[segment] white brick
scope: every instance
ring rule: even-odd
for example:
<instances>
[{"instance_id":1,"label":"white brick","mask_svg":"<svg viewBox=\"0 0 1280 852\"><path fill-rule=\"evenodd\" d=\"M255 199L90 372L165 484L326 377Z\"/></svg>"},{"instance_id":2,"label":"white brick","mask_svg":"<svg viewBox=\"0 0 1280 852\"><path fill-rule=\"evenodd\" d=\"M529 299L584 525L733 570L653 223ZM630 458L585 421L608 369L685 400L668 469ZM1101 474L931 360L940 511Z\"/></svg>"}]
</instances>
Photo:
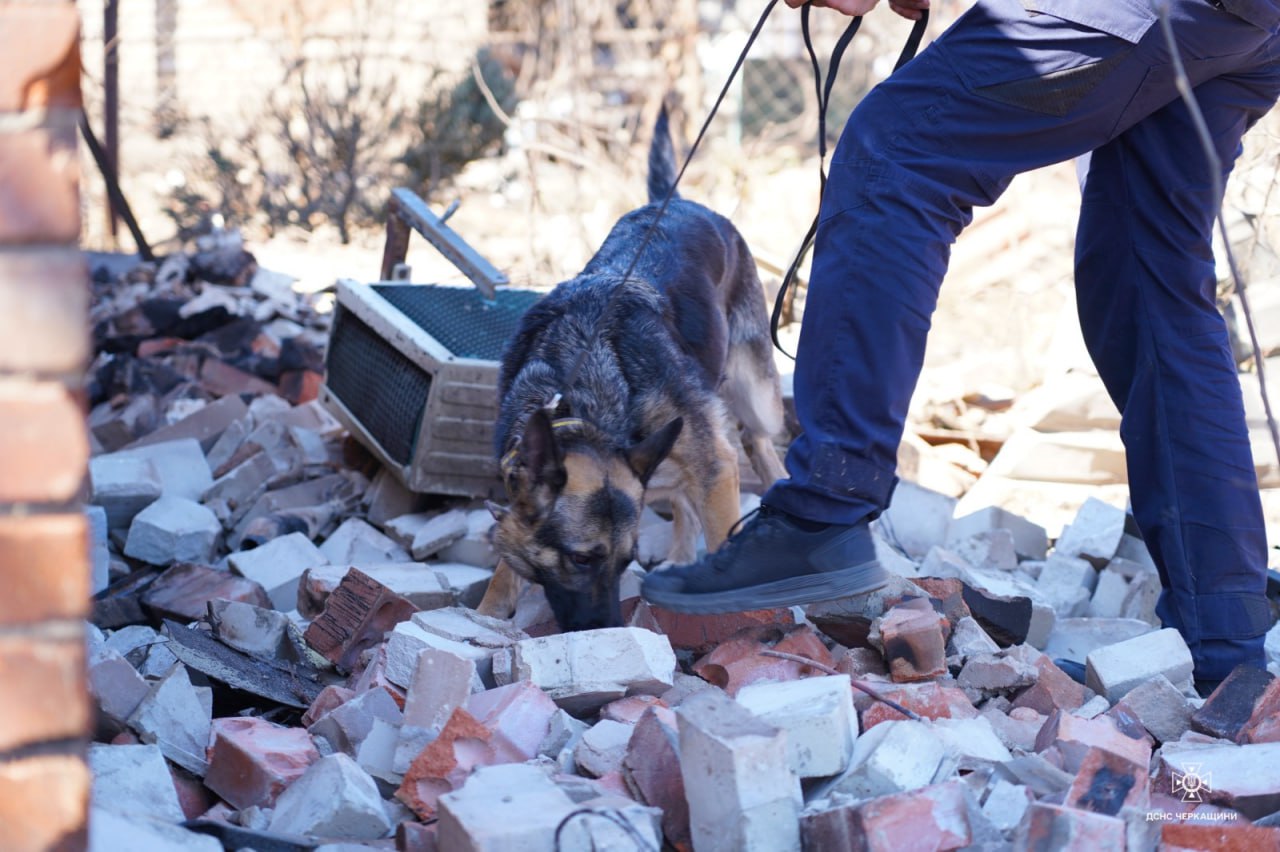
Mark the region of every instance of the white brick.
<instances>
[{"instance_id":1,"label":"white brick","mask_svg":"<svg viewBox=\"0 0 1280 852\"><path fill-rule=\"evenodd\" d=\"M943 780L940 776L953 758L949 748L925 723L905 720L881 722L860 736L856 742L850 768L832 784L834 791L860 798L869 798L912 790Z\"/></svg>"},{"instance_id":2,"label":"white brick","mask_svg":"<svg viewBox=\"0 0 1280 852\"><path fill-rule=\"evenodd\" d=\"M1044 653L1053 658L1063 658L1083 663L1089 653L1096 649L1152 632L1152 626L1136 619L1071 618L1058 620L1048 642L1043 649Z\"/></svg>"},{"instance_id":3,"label":"white brick","mask_svg":"<svg viewBox=\"0 0 1280 852\"><path fill-rule=\"evenodd\" d=\"M1084 559L1066 556L1055 552L1045 561L1036 584L1037 590L1054 608L1058 616L1066 618L1084 615L1088 607L1091 592L1097 581L1097 572L1093 565Z\"/></svg>"},{"instance_id":4,"label":"white brick","mask_svg":"<svg viewBox=\"0 0 1280 852\"><path fill-rule=\"evenodd\" d=\"M428 563L427 567L436 573L442 584L452 591L457 604L474 608L482 599L492 577L494 571L475 566L452 563Z\"/></svg>"},{"instance_id":5,"label":"white brick","mask_svg":"<svg viewBox=\"0 0 1280 852\"><path fill-rule=\"evenodd\" d=\"M981 531L966 538L951 541L947 546L969 564L978 569L985 570L1013 571L1019 565L1011 532L1003 529Z\"/></svg>"},{"instance_id":6,"label":"white brick","mask_svg":"<svg viewBox=\"0 0 1280 852\"><path fill-rule=\"evenodd\" d=\"M419 513L397 517L389 522L386 527L387 533L407 548L415 559L424 559L437 553L449 544L465 535L467 531L467 513L459 508L439 513Z\"/></svg>"},{"instance_id":7,"label":"white brick","mask_svg":"<svg viewBox=\"0 0 1280 852\"><path fill-rule=\"evenodd\" d=\"M103 508L107 515L109 527L113 529L127 529L135 516L159 497L163 490L160 476L151 460L133 455L110 454L92 458L89 463L90 485L90 502Z\"/></svg>"},{"instance_id":8,"label":"white brick","mask_svg":"<svg viewBox=\"0 0 1280 852\"><path fill-rule=\"evenodd\" d=\"M425 648L417 655L416 666L406 693L404 716L405 724L438 732L443 728L453 710L464 704L466 700L478 687L482 689L474 660L439 649Z\"/></svg>"},{"instance_id":9,"label":"white brick","mask_svg":"<svg viewBox=\"0 0 1280 852\"><path fill-rule=\"evenodd\" d=\"M331 563L361 566L368 563L407 562L409 555L406 549L363 519L352 517L344 521L318 548Z\"/></svg>"},{"instance_id":10,"label":"white brick","mask_svg":"<svg viewBox=\"0 0 1280 852\"><path fill-rule=\"evenodd\" d=\"M582 734L574 750L574 760L578 767L587 774L593 777L601 777L609 773L620 770L634 726L613 720L606 719L598 722Z\"/></svg>"},{"instance_id":11,"label":"white brick","mask_svg":"<svg viewBox=\"0 0 1280 852\"><path fill-rule=\"evenodd\" d=\"M188 562L209 563L222 528L214 514L204 506L186 498L165 496L155 501L136 515L130 527L124 550L125 555L154 565L165 565L181 561Z\"/></svg>"},{"instance_id":12,"label":"white brick","mask_svg":"<svg viewBox=\"0 0 1280 852\"><path fill-rule=\"evenodd\" d=\"M997 779L988 790L986 798L982 806L982 813L996 828L1003 832L1010 832L1017 828L1033 798L1027 788L1021 785L1016 785L1002 779Z\"/></svg>"},{"instance_id":13,"label":"white brick","mask_svg":"<svg viewBox=\"0 0 1280 852\"><path fill-rule=\"evenodd\" d=\"M492 547L490 532L495 522L491 513L485 509L478 509L467 513L465 534L439 551L439 556L443 561L474 565L479 567L492 568L496 566L498 559L496 552Z\"/></svg>"},{"instance_id":14,"label":"white brick","mask_svg":"<svg viewBox=\"0 0 1280 852\"><path fill-rule=\"evenodd\" d=\"M110 745L92 744L88 751L88 763L92 776L92 797L99 806L121 815L132 815L177 822L185 819L168 766L160 749L154 745Z\"/></svg>"},{"instance_id":15,"label":"white brick","mask_svg":"<svg viewBox=\"0 0 1280 852\"><path fill-rule=\"evenodd\" d=\"M1158 675L1136 687L1126 694L1123 701L1140 723L1161 743L1176 741L1189 730L1193 709L1187 698L1164 676Z\"/></svg>"},{"instance_id":16,"label":"white brick","mask_svg":"<svg viewBox=\"0 0 1280 852\"><path fill-rule=\"evenodd\" d=\"M1063 532L1056 544L1054 552L1066 556L1076 556L1084 558L1101 567L1116 555L1124 533L1125 511L1091 496L1084 502L1073 521Z\"/></svg>"},{"instance_id":17,"label":"white brick","mask_svg":"<svg viewBox=\"0 0 1280 852\"><path fill-rule=\"evenodd\" d=\"M288 616L283 612L265 609L245 602L216 599L210 602L211 617L220 641L247 654L268 659L274 659L281 646L289 624Z\"/></svg>"},{"instance_id":18,"label":"white brick","mask_svg":"<svg viewBox=\"0 0 1280 852\"><path fill-rule=\"evenodd\" d=\"M96 594L109 586L111 554L109 547L109 525L105 510L99 506L90 505L83 507L88 521L90 533L91 594Z\"/></svg>"},{"instance_id":19,"label":"white brick","mask_svg":"<svg viewBox=\"0 0 1280 852\"><path fill-rule=\"evenodd\" d=\"M801 679L796 681L756 683L745 686L736 694L736 700L758 717L786 732L789 764L793 772L801 778L825 777L838 774L847 768L859 728L858 718L853 708L851 680L846 674Z\"/></svg>"},{"instance_id":20,"label":"white brick","mask_svg":"<svg viewBox=\"0 0 1280 852\"><path fill-rule=\"evenodd\" d=\"M875 523L888 541L896 543L912 558L918 559L927 554L931 547L943 545L947 538L947 532L957 503L956 499L903 480L895 488L888 508Z\"/></svg>"},{"instance_id":21,"label":"white brick","mask_svg":"<svg viewBox=\"0 0 1280 852\"><path fill-rule=\"evenodd\" d=\"M661 694L672 686L676 660L667 637L639 628L604 628L523 640L498 651L493 658L494 679L501 684L527 679L543 689L558 705L571 712L587 712L628 694Z\"/></svg>"},{"instance_id":22,"label":"white brick","mask_svg":"<svg viewBox=\"0 0 1280 852\"><path fill-rule=\"evenodd\" d=\"M171 823L115 814L94 801L88 822L88 852L115 852L120 849L135 852L222 852L224 847L218 839L191 831Z\"/></svg>"},{"instance_id":23,"label":"white brick","mask_svg":"<svg viewBox=\"0 0 1280 852\"><path fill-rule=\"evenodd\" d=\"M274 833L316 836L345 839L376 839L387 835L393 827L374 781L354 760L344 754L333 754L319 760L281 794L271 815L269 829Z\"/></svg>"},{"instance_id":24,"label":"white brick","mask_svg":"<svg viewBox=\"0 0 1280 852\"><path fill-rule=\"evenodd\" d=\"M789 767L785 733L759 719L720 691L705 691L689 697L677 709L681 771L690 812L690 825L694 848L701 852L785 852L800 849L799 814L801 795L799 781Z\"/></svg>"},{"instance_id":25,"label":"white brick","mask_svg":"<svg viewBox=\"0 0 1280 852\"><path fill-rule=\"evenodd\" d=\"M952 520L948 530L946 543L950 544L987 530L1003 529L1010 531L1016 553L1024 559L1042 560L1046 557L1048 543L1047 532L1043 527L1002 508L990 506Z\"/></svg>"},{"instance_id":26,"label":"white brick","mask_svg":"<svg viewBox=\"0 0 1280 852\"><path fill-rule=\"evenodd\" d=\"M965 719L940 718L928 723L939 740L946 745L958 761L958 768L963 771L975 770L1012 760L1013 756L1001 740L988 719L981 716L977 718Z\"/></svg>"},{"instance_id":27,"label":"white brick","mask_svg":"<svg viewBox=\"0 0 1280 852\"><path fill-rule=\"evenodd\" d=\"M154 685L130 718L129 723L144 742L157 744L166 758L199 776L203 776L206 768L206 750L209 744L211 727L210 707L192 684L185 667L179 664L172 667L167 675Z\"/></svg>"},{"instance_id":28,"label":"white brick","mask_svg":"<svg viewBox=\"0 0 1280 852\"><path fill-rule=\"evenodd\" d=\"M538 768L523 763L478 768L466 781L461 789L441 796L438 801L439 815L437 843L439 849L451 852L542 852L556 848L556 830L560 823L575 807L573 801Z\"/></svg>"},{"instance_id":29,"label":"white brick","mask_svg":"<svg viewBox=\"0 0 1280 852\"><path fill-rule=\"evenodd\" d=\"M1122 606L1128 590L1128 580L1110 566L1099 573L1096 586L1087 611L1088 618L1115 618L1120 616Z\"/></svg>"},{"instance_id":30,"label":"white brick","mask_svg":"<svg viewBox=\"0 0 1280 852\"><path fill-rule=\"evenodd\" d=\"M1092 651L1087 657L1086 683L1092 689L1114 703L1132 689L1149 679L1162 675L1175 684L1182 682L1192 674L1193 664L1190 652L1181 634L1175 629L1167 628Z\"/></svg>"},{"instance_id":31,"label":"white brick","mask_svg":"<svg viewBox=\"0 0 1280 852\"><path fill-rule=\"evenodd\" d=\"M211 471L198 441L194 439L183 439L134 448L96 457L90 464L107 464L119 461L140 459L150 461L160 481L162 495L181 497L197 502L213 483Z\"/></svg>"},{"instance_id":32,"label":"white brick","mask_svg":"<svg viewBox=\"0 0 1280 852\"><path fill-rule=\"evenodd\" d=\"M233 571L257 582L265 588L274 608L286 612L297 608L298 586L303 572L310 568L325 564L329 561L303 533L298 532L274 539L256 548L231 554L227 561Z\"/></svg>"}]
</instances>

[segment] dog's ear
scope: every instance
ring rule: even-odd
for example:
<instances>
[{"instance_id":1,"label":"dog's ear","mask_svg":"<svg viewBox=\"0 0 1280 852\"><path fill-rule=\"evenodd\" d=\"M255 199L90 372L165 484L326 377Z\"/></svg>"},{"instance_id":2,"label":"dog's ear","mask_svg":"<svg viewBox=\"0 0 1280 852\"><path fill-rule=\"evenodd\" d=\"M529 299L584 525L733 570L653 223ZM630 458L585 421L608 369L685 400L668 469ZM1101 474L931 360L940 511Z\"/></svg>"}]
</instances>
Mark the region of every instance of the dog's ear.
<instances>
[{"instance_id":1,"label":"dog's ear","mask_svg":"<svg viewBox=\"0 0 1280 852\"><path fill-rule=\"evenodd\" d=\"M567 476L564 466L563 452L555 438L551 419L544 409L538 409L530 417L521 436L518 451L519 461L526 479L525 486L530 489L549 488L552 493L557 493L564 487Z\"/></svg>"},{"instance_id":2,"label":"dog's ear","mask_svg":"<svg viewBox=\"0 0 1280 852\"><path fill-rule=\"evenodd\" d=\"M648 481L658 466L670 452L682 429L683 421L682 417L677 417L665 426L635 444L626 451L628 464L643 484L647 485Z\"/></svg>"},{"instance_id":3,"label":"dog's ear","mask_svg":"<svg viewBox=\"0 0 1280 852\"><path fill-rule=\"evenodd\" d=\"M498 504L490 500L485 500L485 506L496 521L501 521L504 516L510 512L509 508Z\"/></svg>"}]
</instances>

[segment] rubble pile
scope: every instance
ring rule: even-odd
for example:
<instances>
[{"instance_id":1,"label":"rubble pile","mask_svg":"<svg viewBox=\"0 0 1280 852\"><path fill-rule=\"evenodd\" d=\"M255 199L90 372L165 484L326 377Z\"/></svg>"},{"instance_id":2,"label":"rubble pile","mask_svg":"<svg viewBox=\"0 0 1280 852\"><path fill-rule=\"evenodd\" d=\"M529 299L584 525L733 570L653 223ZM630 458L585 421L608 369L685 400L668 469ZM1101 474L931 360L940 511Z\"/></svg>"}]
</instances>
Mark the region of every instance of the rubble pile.
<instances>
[{"instance_id":1,"label":"rubble pile","mask_svg":"<svg viewBox=\"0 0 1280 852\"><path fill-rule=\"evenodd\" d=\"M93 520L97 593L89 641L89 683L99 714L89 758L93 776L93 849L712 850L1280 849L1280 626L1269 635L1270 671L1239 669L1206 701L1195 694L1187 645L1155 617L1159 578L1121 508L1091 498L1055 541L1037 523L994 506L958 516L956 498L904 481L876 527L881 558L895 576L876 593L799 608L717 616L676 615L639 600L640 565L623 577L625 627L561 634L536 588L523 597L510 621L475 612L496 561L482 504L410 494L351 440L316 401L328 317L226 237L193 254L98 277L94 310L98 355L89 392L94 447L86 509ZM669 521L647 508L640 553L657 563L672 539ZM1054 660L1083 663L1087 683L1074 682Z\"/></svg>"}]
</instances>

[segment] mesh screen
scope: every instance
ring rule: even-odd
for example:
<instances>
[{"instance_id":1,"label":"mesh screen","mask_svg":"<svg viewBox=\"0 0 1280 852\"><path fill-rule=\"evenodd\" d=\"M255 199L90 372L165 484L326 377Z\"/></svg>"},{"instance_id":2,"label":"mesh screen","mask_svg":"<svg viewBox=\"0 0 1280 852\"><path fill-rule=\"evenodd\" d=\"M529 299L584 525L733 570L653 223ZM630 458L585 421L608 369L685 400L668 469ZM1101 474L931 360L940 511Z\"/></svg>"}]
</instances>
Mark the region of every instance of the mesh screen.
<instances>
[{"instance_id":1,"label":"mesh screen","mask_svg":"<svg viewBox=\"0 0 1280 852\"><path fill-rule=\"evenodd\" d=\"M499 360L506 343L514 334L521 316L543 295L535 291L512 289L498 290L495 302L487 302L475 288L409 284L405 285L382 284L372 287L376 292L456 356L495 361Z\"/></svg>"},{"instance_id":2,"label":"mesh screen","mask_svg":"<svg viewBox=\"0 0 1280 852\"><path fill-rule=\"evenodd\" d=\"M432 381L431 376L394 348L357 317L338 305L326 362L326 382L333 393L359 421L390 457L400 464L407 464L411 461Z\"/></svg>"}]
</instances>

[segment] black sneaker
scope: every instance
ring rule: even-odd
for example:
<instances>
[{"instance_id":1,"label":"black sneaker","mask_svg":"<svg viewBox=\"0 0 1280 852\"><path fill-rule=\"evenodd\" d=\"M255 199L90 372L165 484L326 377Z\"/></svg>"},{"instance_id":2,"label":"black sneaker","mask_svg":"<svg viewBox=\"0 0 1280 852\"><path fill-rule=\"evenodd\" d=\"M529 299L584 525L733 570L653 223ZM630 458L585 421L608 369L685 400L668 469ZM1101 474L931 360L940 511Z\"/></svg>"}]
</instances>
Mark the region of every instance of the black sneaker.
<instances>
[{"instance_id":1,"label":"black sneaker","mask_svg":"<svg viewBox=\"0 0 1280 852\"><path fill-rule=\"evenodd\" d=\"M687 613L724 613L783 607L850 596L875 590L887 583L887 574L877 561L868 522L864 520L852 525L825 525L811 532L786 513L763 506L739 521L736 530L718 550L689 565L676 566L649 574L643 581L642 594L647 601L669 610Z\"/></svg>"},{"instance_id":2,"label":"black sneaker","mask_svg":"<svg viewBox=\"0 0 1280 852\"><path fill-rule=\"evenodd\" d=\"M1087 669L1086 664L1076 661L1064 658L1055 658L1052 662L1075 682L1082 685L1086 684L1086 677Z\"/></svg>"}]
</instances>

